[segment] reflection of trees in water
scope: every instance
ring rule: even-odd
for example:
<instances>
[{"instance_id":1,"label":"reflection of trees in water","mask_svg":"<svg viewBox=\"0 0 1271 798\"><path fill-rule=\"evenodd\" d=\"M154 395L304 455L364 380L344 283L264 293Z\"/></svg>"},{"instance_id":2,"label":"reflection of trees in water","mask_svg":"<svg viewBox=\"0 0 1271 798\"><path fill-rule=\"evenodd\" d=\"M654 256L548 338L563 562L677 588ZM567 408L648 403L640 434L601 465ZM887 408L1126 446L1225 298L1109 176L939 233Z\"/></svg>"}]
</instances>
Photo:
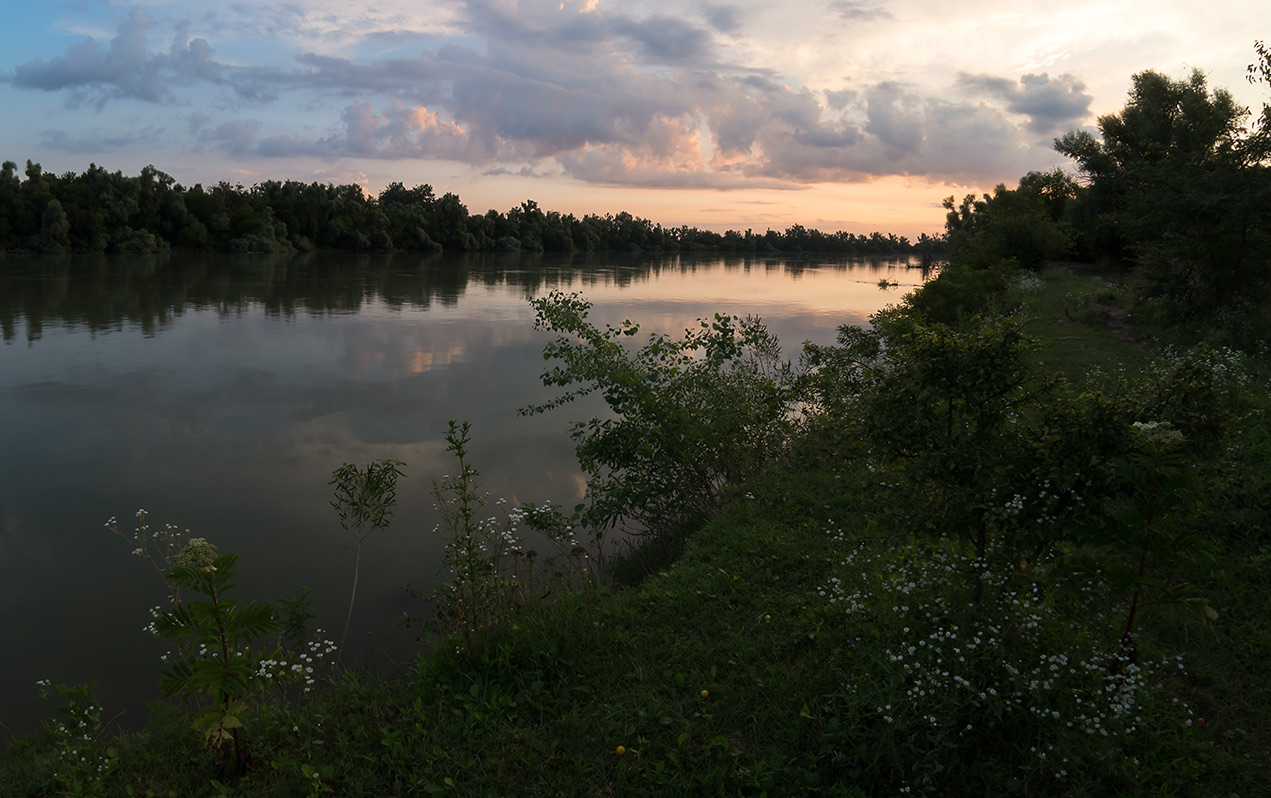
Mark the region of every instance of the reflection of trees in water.
<instances>
[{"instance_id":1,"label":"reflection of trees in water","mask_svg":"<svg viewBox=\"0 0 1271 798\"><path fill-rule=\"evenodd\" d=\"M781 271L797 276L807 270L885 269L910 263L908 256L879 259L809 259L745 257L621 256L498 253L372 254L315 253L302 255L253 255L195 254L10 257L0 262L0 330L5 341L14 340L23 321L27 341L39 340L46 325L81 327L99 333L133 326L149 336L160 332L187 310L213 310L222 317L243 313L255 305L270 315L289 316L357 311L369 303L380 302L391 309L454 307L470 285L486 287L515 286L529 298L549 289L582 290L597 286L620 288L664 276L718 269L728 272Z\"/></svg>"}]
</instances>

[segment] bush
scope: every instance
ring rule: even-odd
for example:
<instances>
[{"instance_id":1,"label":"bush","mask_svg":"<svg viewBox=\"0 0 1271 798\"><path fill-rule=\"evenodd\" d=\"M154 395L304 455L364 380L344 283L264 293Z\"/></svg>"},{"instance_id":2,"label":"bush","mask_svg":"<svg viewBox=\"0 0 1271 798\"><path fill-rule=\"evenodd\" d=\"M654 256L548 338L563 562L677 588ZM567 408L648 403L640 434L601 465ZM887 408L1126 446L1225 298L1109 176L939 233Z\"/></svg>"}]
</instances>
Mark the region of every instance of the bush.
<instances>
[{"instance_id":1,"label":"bush","mask_svg":"<svg viewBox=\"0 0 1271 798\"><path fill-rule=\"evenodd\" d=\"M792 413L797 397L790 365L781 360L778 342L757 319L718 315L685 332L680 340L655 333L635 352L622 344L640 331L631 321L601 330L586 319L591 305L577 294L556 292L534 301L537 328L561 334L544 350L544 358L561 362L542 375L544 385L566 387L580 384L549 403L524 409L524 413L541 413L598 390L615 417L579 422L572 428L580 463L588 476L587 506L579 505L583 520L598 538L607 527L626 522L654 537L671 535L697 524L714 512L721 487L740 483L786 447L793 426Z\"/></svg>"}]
</instances>

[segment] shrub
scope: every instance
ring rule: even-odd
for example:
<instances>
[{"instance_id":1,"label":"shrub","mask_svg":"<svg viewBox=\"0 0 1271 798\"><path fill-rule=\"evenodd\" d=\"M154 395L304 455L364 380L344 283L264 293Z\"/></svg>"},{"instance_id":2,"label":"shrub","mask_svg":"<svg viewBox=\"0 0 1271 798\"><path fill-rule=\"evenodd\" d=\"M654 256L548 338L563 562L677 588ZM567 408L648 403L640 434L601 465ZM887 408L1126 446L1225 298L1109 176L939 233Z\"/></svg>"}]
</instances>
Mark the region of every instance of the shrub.
<instances>
[{"instance_id":1,"label":"shrub","mask_svg":"<svg viewBox=\"0 0 1271 798\"><path fill-rule=\"evenodd\" d=\"M787 447L797 395L790 365L781 360L778 342L755 317L741 318L718 314L676 339L660 334L651 335L643 346L633 352L623 342L639 333L639 326L630 322L600 329L586 319L592 305L578 295L557 292L535 300L536 328L560 334L545 350L543 358L560 362L541 376L546 386L574 387L547 404L524 408L523 413L541 413L593 392L600 392L615 417L575 423L573 433L580 463L588 476L587 504L580 517L598 539L606 528L625 522L654 537L672 536L713 514L720 489L727 484L738 484Z\"/></svg>"},{"instance_id":2,"label":"shrub","mask_svg":"<svg viewBox=\"0 0 1271 798\"><path fill-rule=\"evenodd\" d=\"M1043 563L1018 572L990 567L942 541L891 547L862 542L848 549L837 572L819 591L831 614L839 616L857 642L834 713L839 716L835 738L829 741L844 760L854 763L873 792L932 794L1100 794L1133 789L1141 755L1164 740L1184 734L1192 721L1189 707L1169 700L1176 680L1184 675L1182 657L1146 653L1133 663L1126 657L1111 608L1115 599L1094 579L1074 579L1061 567ZM982 570L986 590L982 601L971 605L953 595L949 587L968 567ZM843 539L842 531L831 527L826 536Z\"/></svg>"},{"instance_id":3,"label":"shrub","mask_svg":"<svg viewBox=\"0 0 1271 798\"><path fill-rule=\"evenodd\" d=\"M479 490L477 470L467 460L470 424L450 421L446 435L447 449L457 458L458 474L444 476L434 484L433 494L441 521L434 531L446 536L444 566L450 578L434 592L434 621L443 633L467 643L476 632L498 630L510 619L563 586L576 587L594 578L589 552L576 541L573 520L554 505L526 505L503 510L503 516L477 517L488 497ZM539 553L523 543L518 534L522 524L543 536L557 551L555 570L539 559Z\"/></svg>"}]
</instances>

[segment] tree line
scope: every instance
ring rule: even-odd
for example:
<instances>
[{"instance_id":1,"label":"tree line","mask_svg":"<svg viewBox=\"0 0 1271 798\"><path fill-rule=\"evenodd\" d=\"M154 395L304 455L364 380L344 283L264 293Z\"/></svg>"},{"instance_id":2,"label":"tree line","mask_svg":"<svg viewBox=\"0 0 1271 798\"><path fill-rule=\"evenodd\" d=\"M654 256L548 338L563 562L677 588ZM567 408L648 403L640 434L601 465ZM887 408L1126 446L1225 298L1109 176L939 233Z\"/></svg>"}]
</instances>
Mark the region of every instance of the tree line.
<instances>
[{"instance_id":1,"label":"tree line","mask_svg":"<svg viewBox=\"0 0 1271 798\"><path fill-rule=\"evenodd\" d=\"M669 227L626 213L582 216L544 210L531 199L503 213L472 214L454 192L437 197L428 183L410 188L396 181L372 198L358 186L269 180L248 188L222 181L207 189L200 183L188 189L152 165L133 177L92 164L84 173L49 174L28 159L23 178L12 160L0 166L0 250L48 253L151 253L171 250L274 253L315 250L440 252L524 251L528 252L629 251L815 252L859 256L936 253L941 241L924 233L916 243L895 234L828 233L795 224L784 231L719 233L686 226Z\"/></svg>"}]
</instances>

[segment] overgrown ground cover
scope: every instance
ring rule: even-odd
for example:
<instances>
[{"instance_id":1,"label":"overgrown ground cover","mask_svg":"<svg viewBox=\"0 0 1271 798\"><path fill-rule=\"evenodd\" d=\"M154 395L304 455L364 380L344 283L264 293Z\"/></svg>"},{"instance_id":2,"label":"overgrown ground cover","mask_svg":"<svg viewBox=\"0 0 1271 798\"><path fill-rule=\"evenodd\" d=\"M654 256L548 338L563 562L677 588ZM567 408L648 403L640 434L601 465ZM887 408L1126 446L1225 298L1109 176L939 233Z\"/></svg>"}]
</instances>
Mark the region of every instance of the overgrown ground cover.
<instances>
[{"instance_id":1,"label":"overgrown ground cover","mask_svg":"<svg viewBox=\"0 0 1271 798\"><path fill-rule=\"evenodd\" d=\"M861 417L827 417L742 483L724 489L714 519L693 531L675 562L635 586L590 581L546 601L520 602L497 623L445 637L413 665L390 678L339 670L305 699L256 701L239 718L251 754L246 773L223 771L183 709L164 708L140 734L98 733L86 696L71 697L91 740L55 728L12 745L5 754L0 793L17 795L802 795L1262 795L1271 779L1271 723L1265 710L1271 676L1271 540L1267 528L1271 453L1266 362L1215 350L1204 362L1231 374L1231 417L1216 446L1170 467L1191 476L1199 502L1170 529L1189 542L1182 556L1158 563L1165 590L1190 583L1195 593L1141 606L1130 648L1123 637L1130 594L1101 577L1113 557L1075 566L1080 550L1061 541L1046 555L976 559L975 539L933 531L965 487L913 474L922 452L903 465L872 454ZM1116 273L1053 268L1017 282L1010 298L1039 347L1027 356L1086 392L1127 382L1133 395L1148 394L1183 352L1161 359L1163 333L1137 323ZM1018 497L1020 517L1053 526L1038 496ZM1218 618L1191 611L1182 601L1202 596Z\"/></svg>"}]
</instances>

